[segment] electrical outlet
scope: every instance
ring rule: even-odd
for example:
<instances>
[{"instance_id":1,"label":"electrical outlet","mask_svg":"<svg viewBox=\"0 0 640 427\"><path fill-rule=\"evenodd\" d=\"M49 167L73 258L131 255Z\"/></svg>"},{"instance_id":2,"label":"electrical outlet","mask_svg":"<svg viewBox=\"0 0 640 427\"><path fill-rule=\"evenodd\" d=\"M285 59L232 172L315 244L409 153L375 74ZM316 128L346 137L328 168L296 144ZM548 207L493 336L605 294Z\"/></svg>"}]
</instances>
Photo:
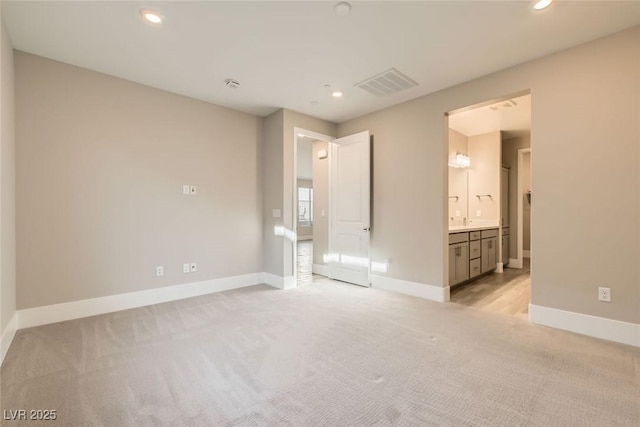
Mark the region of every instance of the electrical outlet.
<instances>
[{"instance_id":1,"label":"electrical outlet","mask_svg":"<svg viewBox=\"0 0 640 427\"><path fill-rule=\"evenodd\" d=\"M183 266L183 273L189 273L191 271L190 268L190 264L188 263L184 263Z\"/></svg>"},{"instance_id":2,"label":"electrical outlet","mask_svg":"<svg viewBox=\"0 0 640 427\"><path fill-rule=\"evenodd\" d=\"M197 193L197 191L196 186L191 186L190 189L190 194L192 195L196 195Z\"/></svg>"},{"instance_id":3,"label":"electrical outlet","mask_svg":"<svg viewBox=\"0 0 640 427\"><path fill-rule=\"evenodd\" d=\"M156 276L162 276L164 275L164 271L163 266L157 266L156 269Z\"/></svg>"},{"instance_id":4,"label":"electrical outlet","mask_svg":"<svg viewBox=\"0 0 640 427\"><path fill-rule=\"evenodd\" d=\"M191 263L190 266L190 271L192 272L196 272L197 270L197 264L195 263Z\"/></svg>"},{"instance_id":5,"label":"electrical outlet","mask_svg":"<svg viewBox=\"0 0 640 427\"><path fill-rule=\"evenodd\" d=\"M611 289L606 287L599 287L598 290L598 299L601 301L607 302L611 302Z\"/></svg>"}]
</instances>

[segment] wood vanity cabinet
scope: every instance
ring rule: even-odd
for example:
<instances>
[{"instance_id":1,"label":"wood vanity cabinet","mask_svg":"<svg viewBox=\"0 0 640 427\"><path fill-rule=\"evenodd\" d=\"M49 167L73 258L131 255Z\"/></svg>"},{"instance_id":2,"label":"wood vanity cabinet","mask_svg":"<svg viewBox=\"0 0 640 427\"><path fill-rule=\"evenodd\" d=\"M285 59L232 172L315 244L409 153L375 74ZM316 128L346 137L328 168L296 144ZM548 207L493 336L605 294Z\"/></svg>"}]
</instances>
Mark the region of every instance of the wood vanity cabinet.
<instances>
[{"instance_id":1,"label":"wood vanity cabinet","mask_svg":"<svg viewBox=\"0 0 640 427\"><path fill-rule=\"evenodd\" d=\"M498 253L499 229L494 229L480 230L465 232L449 233L449 287L475 278L483 273L489 272L497 267L498 257Z\"/></svg>"},{"instance_id":2,"label":"wood vanity cabinet","mask_svg":"<svg viewBox=\"0 0 640 427\"><path fill-rule=\"evenodd\" d=\"M469 263L469 274L470 278L476 277L482 273L481 268L481 249L480 234L479 230L474 232L470 232L469 255L470 262Z\"/></svg>"},{"instance_id":3,"label":"wood vanity cabinet","mask_svg":"<svg viewBox=\"0 0 640 427\"><path fill-rule=\"evenodd\" d=\"M469 279L469 246L468 237L469 233L457 233L449 235L449 286L454 285L465 281Z\"/></svg>"},{"instance_id":4,"label":"wood vanity cabinet","mask_svg":"<svg viewBox=\"0 0 640 427\"><path fill-rule=\"evenodd\" d=\"M505 267L509 262L510 258L509 253L509 237L510 239L509 231L509 227L503 227L502 232L502 262Z\"/></svg>"},{"instance_id":5,"label":"wood vanity cabinet","mask_svg":"<svg viewBox=\"0 0 640 427\"><path fill-rule=\"evenodd\" d=\"M498 255L498 229L493 229L489 230L481 230L481 269L482 273L490 271L497 267Z\"/></svg>"}]
</instances>

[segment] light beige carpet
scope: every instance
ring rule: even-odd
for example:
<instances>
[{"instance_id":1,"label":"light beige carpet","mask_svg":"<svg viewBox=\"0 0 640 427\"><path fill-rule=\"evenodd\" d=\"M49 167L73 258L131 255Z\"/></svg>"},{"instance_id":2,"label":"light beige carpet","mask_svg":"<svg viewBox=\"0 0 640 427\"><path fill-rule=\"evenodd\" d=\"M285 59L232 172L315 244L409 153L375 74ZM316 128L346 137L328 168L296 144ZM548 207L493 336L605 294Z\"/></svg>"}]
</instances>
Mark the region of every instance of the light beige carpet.
<instances>
[{"instance_id":1,"label":"light beige carpet","mask_svg":"<svg viewBox=\"0 0 640 427\"><path fill-rule=\"evenodd\" d=\"M640 426L640 350L530 324L520 319L487 313L454 304L441 304L392 293L323 280L287 292L259 286L19 331L2 367L2 409L57 409L57 420L41 425L176 426L349 425L542 426ZM6 421L2 425L38 425Z\"/></svg>"}]
</instances>

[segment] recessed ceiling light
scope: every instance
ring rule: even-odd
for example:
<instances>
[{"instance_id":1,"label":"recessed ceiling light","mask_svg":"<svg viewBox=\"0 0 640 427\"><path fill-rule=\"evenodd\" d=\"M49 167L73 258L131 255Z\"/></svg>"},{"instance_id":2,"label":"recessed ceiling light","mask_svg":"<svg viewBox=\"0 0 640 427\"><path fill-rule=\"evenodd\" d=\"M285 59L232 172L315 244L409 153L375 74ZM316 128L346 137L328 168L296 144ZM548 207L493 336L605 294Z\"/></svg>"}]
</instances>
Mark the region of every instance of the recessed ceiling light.
<instances>
[{"instance_id":1,"label":"recessed ceiling light","mask_svg":"<svg viewBox=\"0 0 640 427\"><path fill-rule=\"evenodd\" d=\"M349 14L351 10L351 5L347 2L342 1L334 5L334 12L339 16L345 16Z\"/></svg>"},{"instance_id":2,"label":"recessed ceiling light","mask_svg":"<svg viewBox=\"0 0 640 427\"><path fill-rule=\"evenodd\" d=\"M339 98L343 96L343 92L339 91L334 91L331 93L334 98Z\"/></svg>"},{"instance_id":3,"label":"recessed ceiling light","mask_svg":"<svg viewBox=\"0 0 640 427\"><path fill-rule=\"evenodd\" d=\"M147 21L154 24L158 24L162 23L163 19L162 15L158 12L154 10L150 9L141 9L140 11L140 15Z\"/></svg>"},{"instance_id":4,"label":"recessed ceiling light","mask_svg":"<svg viewBox=\"0 0 640 427\"><path fill-rule=\"evenodd\" d=\"M550 6L553 1L554 0L539 0L534 4L533 8L536 10L542 10Z\"/></svg>"}]
</instances>

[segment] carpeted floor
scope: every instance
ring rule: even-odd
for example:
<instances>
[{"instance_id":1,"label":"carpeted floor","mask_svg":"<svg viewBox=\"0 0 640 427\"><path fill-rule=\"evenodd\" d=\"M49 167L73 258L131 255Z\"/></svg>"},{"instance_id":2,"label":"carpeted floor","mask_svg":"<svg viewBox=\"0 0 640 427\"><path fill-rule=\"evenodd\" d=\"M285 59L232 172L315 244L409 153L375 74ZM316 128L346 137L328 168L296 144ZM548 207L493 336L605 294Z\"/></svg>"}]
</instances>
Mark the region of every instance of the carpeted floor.
<instances>
[{"instance_id":1,"label":"carpeted floor","mask_svg":"<svg viewBox=\"0 0 640 427\"><path fill-rule=\"evenodd\" d=\"M475 426L640 426L640 349L537 326L510 316L492 314L454 304L442 304L378 290L322 280L286 292L259 286L19 331L2 367L2 407L5 411L19 409L56 409L58 420L41 425L190 426L430 425ZM3 425L38 425L31 422L3 421Z\"/></svg>"}]
</instances>

